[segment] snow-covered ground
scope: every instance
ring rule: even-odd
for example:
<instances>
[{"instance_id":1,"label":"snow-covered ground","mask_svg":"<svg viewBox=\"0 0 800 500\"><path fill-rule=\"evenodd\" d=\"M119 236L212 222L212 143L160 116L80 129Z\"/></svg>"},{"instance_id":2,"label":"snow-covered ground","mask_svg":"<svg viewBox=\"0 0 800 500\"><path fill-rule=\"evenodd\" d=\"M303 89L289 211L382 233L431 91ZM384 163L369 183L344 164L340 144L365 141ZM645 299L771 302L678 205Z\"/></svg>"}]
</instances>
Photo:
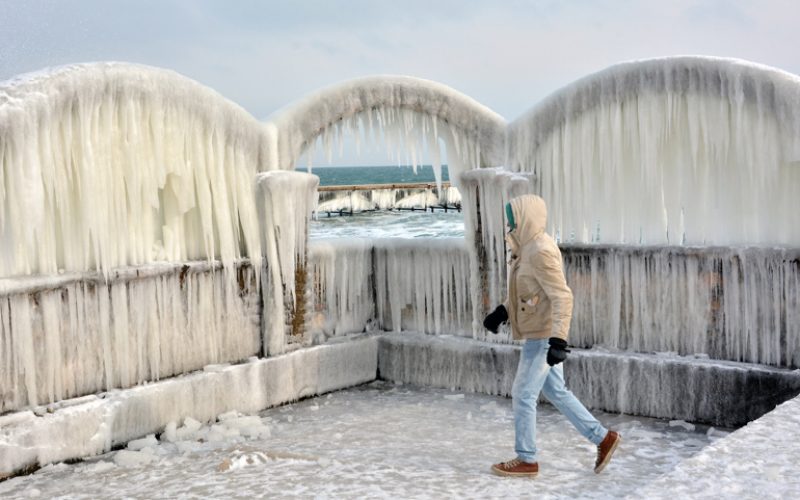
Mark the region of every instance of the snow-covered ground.
<instances>
[{"instance_id":1,"label":"snow-covered ground","mask_svg":"<svg viewBox=\"0 0 800 500\"><path fill-rule=\"evenodd\" d=\"M800 461L798 457L798 434L800 430L800 397L795 397L761 418L751 422L726 439L717 441L689 459L681 463L671 472L639 491L640 498L656 499L699 498L715 499L719 498L788 499L800 498Z\"/></svg>"},{"instance_id":2,"label":"snow-covered ground","mask_svg":"<svg viewBox=\"0 0 800 500\"><path fill-rule=\"evenodd\" d=\"M511 400L500 397L398 385L382 381L264 411L257 418L226 414L211 426L189 421L158 436L133 441L128 449L110 453L76 464L50 465L29 476L19 477L0 483L0 498L194 498L313 497L322 498L428 498L459 497L616 498L634 493L727 433L682 422L629 417L594 412L606 425L623 433L623 443L608 468L600 476L592 473L595 451L550 405L539 405L540 476L536 480L496 477L489 472L490 463L514 457Z\"/></svg>"}]
</instances>

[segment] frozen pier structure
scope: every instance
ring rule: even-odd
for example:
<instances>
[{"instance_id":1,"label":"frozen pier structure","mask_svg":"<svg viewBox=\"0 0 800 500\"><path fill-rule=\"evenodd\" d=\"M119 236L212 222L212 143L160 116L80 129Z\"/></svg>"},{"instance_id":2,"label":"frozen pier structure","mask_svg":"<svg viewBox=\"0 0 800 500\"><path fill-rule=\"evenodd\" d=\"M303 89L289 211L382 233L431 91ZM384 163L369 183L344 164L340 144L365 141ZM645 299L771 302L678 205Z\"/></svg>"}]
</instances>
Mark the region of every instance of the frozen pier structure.
<instances>
[{"instance_id":1,"label":"frozen pier structure","mask_svg":"<svg viewBox=\"0 0 800 500\"><path fill-rule=\"evenodd\" d=\"M508 395L518 349L505 334L490 336L479 327L485 311L502 300L506 274L502 205L513 196L534 191L545 197L551 209L548 228L560 241L576 305L571 340L578 348L566 365L570 384L593 408L739 427L800 393L800 217L794 193L800 188L800 79L794 75L739 60L681 57L626 63L589 76L555 93L513 123L444 85L408 77L380 76L347 82L309 96L262 123L211 90L169 71L117 63L71 66L23 76L0 85L0 475L55 461L96 454L189 416L207 420L227 410L251 411L379 378ZM331 156L348 133L419 160L430 156L438 183L444 153L465 214L466 238L426 240L307 241L308 220L318 207L318 178L290 171L303 153L319 144Z\"/></svg>"},{"instance_id":2,"label":"frozen pier structure","mask_svg":"<svg viewBox=\"0 0 800 500\"><path fill-rule=\"evenodd\" d=\"M381 210L402 210L421 211L450 210L461 211L461 196L457 189L448 182L437 185L432 183L408 183L341 186L322 186L318 189L319 195L319 202L315 211L318 215L327 214L351 215L358 212Z\"/></svg>"}]
</instances>

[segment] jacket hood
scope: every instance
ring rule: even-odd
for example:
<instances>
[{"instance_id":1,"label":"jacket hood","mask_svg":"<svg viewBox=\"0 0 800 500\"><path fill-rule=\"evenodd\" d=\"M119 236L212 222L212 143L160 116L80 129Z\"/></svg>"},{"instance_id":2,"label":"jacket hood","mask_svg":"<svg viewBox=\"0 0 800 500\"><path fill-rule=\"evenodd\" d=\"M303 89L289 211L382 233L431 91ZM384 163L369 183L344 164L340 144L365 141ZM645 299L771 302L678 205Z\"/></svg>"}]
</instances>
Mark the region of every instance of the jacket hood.
<instances>
[{"instance_id":1,"label":"jacket hood","mask_svg":"<svg viewBox=\"0 0 800 500\"><path fill-rule=\"evenodd\" d=\"M519 247L523 247L545 231L547 219L547 209L545 201L539 196L530 194L514 198L510 202L516 227L509 235Z\"/></svg>"}]
</instances>

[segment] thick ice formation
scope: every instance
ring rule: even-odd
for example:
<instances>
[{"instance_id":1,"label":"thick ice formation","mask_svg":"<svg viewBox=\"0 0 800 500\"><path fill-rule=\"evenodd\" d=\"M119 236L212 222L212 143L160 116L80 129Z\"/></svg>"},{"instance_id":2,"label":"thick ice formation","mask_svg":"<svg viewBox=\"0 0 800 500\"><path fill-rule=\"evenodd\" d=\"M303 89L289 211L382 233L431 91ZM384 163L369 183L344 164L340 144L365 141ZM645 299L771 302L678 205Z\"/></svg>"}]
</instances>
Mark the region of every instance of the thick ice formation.
<instances>
[{"instance_id":1,"label":"thick ice formation","mask_svg":"<svg viewBox=\"0 0 800 500\"><path fill-rule=\"evenodd\" d=\"M260 255L255 208L252 202L252 184L255 173L264 166L268 137L264 127L242 109L211 90L173 72L132 64L99 63L64 67L0 83L0 235L0 276L95 270L109 271L113 267L165 260L220 259L229 269L235 260L246 255L257 261Z\"/></svg>"},{"instance_id":2,"label":"thick ice formation","mask_svg":"<svg viewBox=\"0 0 800 500\"><path fill-rule=\"evenodd\" d=\"M490 310L505 299L507 277L506 273L505 220L505 204L516 196L531 193L533 189L533 180L530 175L512 173L501 168L487 168L468 172L461 175L460 181L464 198L465 234L470 247L474 249L471 287L473 294L473 303L484 304L483 308L476 310L475 322L481 318L486 308ZM476 336L481 329L476 327Z\"/></svg>"},{"instance_id":3,"label":"thick ice formation","mask_svg":"<svg viewBox=\"0 0 800 500\"><path fill-rule=\"evenodd\" d=\"M0 280L2 292L17 290L0 298L0 413L118 388L124 388L201 368L209 363L236 362L259 353L261 347L259 326L261 314L255 274L249 265L230 270L234 277L229 279L221 267L202 263L190 265L162 264L113 271L108 284L100 274L83 275L77 274L65 275L58 280L26 278Z\"/></svg>"},{"instance_id":4,"label":"thick ice formation","mask_svg":"<svg viewBox=\"0 0 800 500\"><path fill-rule=\"evenodd\" d=\"M550 230L566 242L595 242L658 245L739 245L744 244L797 246L800 242L800 213L796 199L800 176L800 77L767 67L736 60L698 57L677 57L620 64L589 76L553 94L509 126L509 165L515 170L535 172L539 191L551 207L550 223Z\"/></svg>"},{"instance_id":5,"label":"thick ice formation","mask_svg":"<svg viewBox=\"0 0 800 500\"><path fill-rule=\"evenodd\" d=\"M417 78L385 75L356 79L319 91L288 107L274 116L272 122L279 132L278 143L280 168L291 169L303 153L310 149L318 137L327 156L332 158L334 146L342 151L344 133L349 131L356 139L357 150L364 143L383 142L388 153L399 158L409 157L405 164L417 165L425 152L432 157L437 184L440 180L441 155L439 141L446 144L448 164L452 172L488 165L493 166L502 164L505 129L505 119L470 98L442 84Z\"/></svg>"},{"instance_id":6,"label":"thick ice formation","mask_svg":"<svg viewBox=\"0 0 800 500\"><path fill-rule=\"evenodd\" d=\"M302 274L306 265L306 246L308 239L308 222L316 207L316 191L320 178L311 174L289 171L273 171L260 174L256 178L256 198L262 239L261 243L266 256L266 271L268 279L264 280L263 296L266 307L264 340L265 350L268 354L282 353L285 346L286 305L290 307L290 314L302 314L298 307L300 303L305 303L305 293L297 297L296 278L298 272Z\"/></svg>"},{"instance_id":7,"label":"thick ice formation","mask_svg":"<svg viewBox=\"0 0 800 500\"><path fill-rule=\"evenodd\" d=\"M434 333L468 334L472 310L469 289L469 259L463 241L456 239L386 239L346 241L336 240L315 240L311 243L309 270L313 284L312 307L314 313L313 328L329 335L363 330L369 326L393 331L410 330Z\"/></svg>"},{"instance_id":8,"label":"thick ice formation","mask_svg":"<svg viewBox=\"0 0 800 500\"><path fill-rule=\"evenodd\" d=\"M667 247L663 248L615 247L588 245L562 247L568 284L573 288L575 301L570 341L576 345L589 346L600 344L608 347L641 352L677 352L683 354L704 353L716 359L762 363L777 366L800 367L800 250Z\"/></svg>"}]
</instances>

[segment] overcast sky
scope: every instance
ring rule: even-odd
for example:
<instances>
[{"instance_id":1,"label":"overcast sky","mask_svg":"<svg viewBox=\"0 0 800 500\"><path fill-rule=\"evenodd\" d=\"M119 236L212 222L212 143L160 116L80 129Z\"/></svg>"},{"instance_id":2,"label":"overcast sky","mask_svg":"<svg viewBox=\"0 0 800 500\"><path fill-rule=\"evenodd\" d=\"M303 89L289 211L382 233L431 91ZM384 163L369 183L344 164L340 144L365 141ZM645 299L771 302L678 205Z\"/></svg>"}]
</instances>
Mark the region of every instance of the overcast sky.
<instances>
[{"instance_id":1,"label":"overcast sky","mask_svg":"<svg viewBox=\"0 0 800 500\"><path fill-rule=\"evenodd\" d=\"M0 0L0 80L48 66L91 61L129 61L172 69L211 87L261 118L312 91L351 78L374 74L405 74L439 81L467 94L511 120L554 91L583 76L624 60L688 54L735 57L762 63L800 74L800 0L671 0L649 1L617 0L515 0L511 1L433 0L274 1L192 0Z\"/></svg>"}]
</instances>

